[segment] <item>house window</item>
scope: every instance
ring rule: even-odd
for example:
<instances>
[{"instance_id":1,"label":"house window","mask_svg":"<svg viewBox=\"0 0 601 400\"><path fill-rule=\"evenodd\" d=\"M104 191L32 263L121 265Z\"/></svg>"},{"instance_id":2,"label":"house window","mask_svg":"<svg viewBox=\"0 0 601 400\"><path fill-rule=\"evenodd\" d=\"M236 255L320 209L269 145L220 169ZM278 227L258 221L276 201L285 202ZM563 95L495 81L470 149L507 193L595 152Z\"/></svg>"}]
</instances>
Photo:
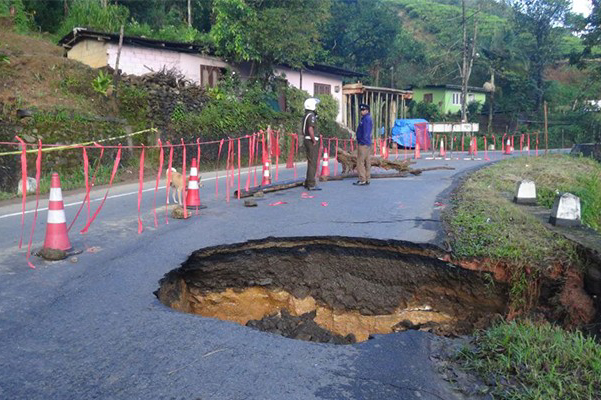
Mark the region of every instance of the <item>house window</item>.
<instances>
[{"instance_id":1,"label":"house window","mask_svg":"<svg viewBox=\"0 0 601 400\"><path fill-rule=\"evenodd\" d=\"M453 92L452 95L452 105L461 105L461 93L459 92Z\"/></svg>"},{"instance_id":2,"label":"house window","mask_svg":"<svg viewBox=\"0 0 601 400\"><path fill-rule=\"evenodd\" d=\"M423 98L423 102L426 103L432 103L433 101L433 94L431 93L426 93L428 94L424 94Z\"/></svg>"},{"instance_id":3,"label":"house window","mask_svg":"<svg viewBox=\"0 0 601 400\"><path fill-rule=\"evenodd\" d=\"M206 87L215 87L221 77L222 73L220 68L211 66L204 65L200 65L200 82L201 86Z\"/></svg>"},{"instance_id":4,"label":"house window","mask_svg":"<svg viewBox=\"0 0 601 400\"><path fill-rule=\"evenodd\" d=\"M314 83L314 96L316 96L320 94L326 94L331 95L331 85L318 83Z\"/></svg>"}]
</instances>

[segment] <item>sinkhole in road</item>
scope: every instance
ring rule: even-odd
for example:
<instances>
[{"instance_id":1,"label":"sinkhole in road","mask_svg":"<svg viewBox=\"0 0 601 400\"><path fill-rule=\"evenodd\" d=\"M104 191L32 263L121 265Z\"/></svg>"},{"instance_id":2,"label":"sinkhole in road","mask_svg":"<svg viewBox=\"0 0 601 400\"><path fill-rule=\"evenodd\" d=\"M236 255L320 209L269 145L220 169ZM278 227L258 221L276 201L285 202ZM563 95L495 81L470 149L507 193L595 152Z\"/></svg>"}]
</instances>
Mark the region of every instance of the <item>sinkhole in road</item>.
<instances>
[{"instance_id":1,"label":"sinkhole in road","mask_svg":"<svg viewBox=\"0 0 601 400\"><path fill-rule=\"evenodd\" d=\"M341 344L365 341L373 334L383 334L410 329L426 330L443 335L463 334L488 326L497 315L506 313L507 287L483 273L466 270L441 260L444 254L437 247L400 241L328 236L322 237L270 238L197 250L178 268L166 274L155 294L162 303L176 310L229 321L296 339Z\"/></svg>"}]
</instances>

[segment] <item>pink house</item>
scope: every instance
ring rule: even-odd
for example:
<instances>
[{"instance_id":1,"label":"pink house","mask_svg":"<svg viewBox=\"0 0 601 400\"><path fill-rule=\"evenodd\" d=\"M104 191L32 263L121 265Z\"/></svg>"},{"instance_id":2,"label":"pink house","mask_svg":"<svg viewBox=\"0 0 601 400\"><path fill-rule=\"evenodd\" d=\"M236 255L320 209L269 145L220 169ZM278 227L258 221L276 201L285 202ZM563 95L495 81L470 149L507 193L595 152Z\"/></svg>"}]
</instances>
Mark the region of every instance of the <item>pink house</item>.
<instances>
[{"instance_id":1,"label":"pink house","mask_svg":"<svg viewBox=\"0 0 601 400\"><path fill-rule=\"evenodd\" d=\"M165 67L169 69L174 67L181 71L186 78L200 85L214 87L222 73L228 68L238 71L243 77L247 75L246 68L240 65L231 65L216 57L207 55L202 47L193 44L124 36L118 69L127 74L142 75L151 71L158 71ZM109 66L115 68L118 49L119 35L94 31L83 28L75 28L58 42L65 49L67 58L79 61L94 68ZM320 94L330 94L338 101L339 111L337 119L340 123L344 114L342 92L343 78L361 76L362 74L340 68L318 64L314 64L301 70L279 65L275 70L276 75L284 76L291 85L306 91L312 96Z\"/></svg>"}]
</instances>

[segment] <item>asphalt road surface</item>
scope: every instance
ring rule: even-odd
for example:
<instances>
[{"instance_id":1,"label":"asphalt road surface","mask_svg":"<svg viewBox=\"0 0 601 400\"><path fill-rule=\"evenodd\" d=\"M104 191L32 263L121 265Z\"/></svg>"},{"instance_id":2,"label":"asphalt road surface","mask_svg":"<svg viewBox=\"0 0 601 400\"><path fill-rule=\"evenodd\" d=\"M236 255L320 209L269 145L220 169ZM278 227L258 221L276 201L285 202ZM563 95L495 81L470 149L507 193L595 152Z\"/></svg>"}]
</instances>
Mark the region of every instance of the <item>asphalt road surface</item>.
<instances>
[{"instance_id":1,"label":"asphalt road surface","mask_svg":"<svg viewBox=\"0 0 601 400\"><path fill-rule=\"evenodd\" d=\"M405 240L413 242L443 244L440 213L447 204L452 185L464 174L491 161L462 160L420 160L414 167L449 165L456 170L439 170L399 179L376 179L369 186L357 187L349 180L328 182L311 198L301 198L302 187L265 195L256 208L244 208L242 200L224 201L225 183L221 174L218 200L215 196L215 173L202 174L201 200L208 206L188 220L171 220L166 225L164 207L159 208L159 227L154 227L152 209L154 183L147 182L142 203L144 232L137 234L137 183L113 187L106 204L86 235L78 233L86 220L81 215L69 235L72 245L83 252L74 260L48 262L32 256L33 270L25 262L25 249L17 249L21 227L20 203L0 207L0 398L7 399L451 399L458 397L430 363L433 334L412 331L378 336L366 342L344 346L297 341L247 328L233 323L176 312L160 304L153 294L162 276L182 263L192 251L208 246L271 237L336 235ZM33 242L35 250L40 248L44 239L46 211L40 211ZM65 195L67 222L71 221L84 195ZM25 244L29 237L34 213L28 212L25 223ZM92 193L92 212L105 192L100 187ZM280 180L292 178L292 171L280 168ZM159 203L164 205L165 189L158 190ZM497 152L489 154L493 161L503 157ZM41 208L48 206L46 197L40 203ZM299 166L300 177L305 169Z\"/></svg>"}]
</instances>

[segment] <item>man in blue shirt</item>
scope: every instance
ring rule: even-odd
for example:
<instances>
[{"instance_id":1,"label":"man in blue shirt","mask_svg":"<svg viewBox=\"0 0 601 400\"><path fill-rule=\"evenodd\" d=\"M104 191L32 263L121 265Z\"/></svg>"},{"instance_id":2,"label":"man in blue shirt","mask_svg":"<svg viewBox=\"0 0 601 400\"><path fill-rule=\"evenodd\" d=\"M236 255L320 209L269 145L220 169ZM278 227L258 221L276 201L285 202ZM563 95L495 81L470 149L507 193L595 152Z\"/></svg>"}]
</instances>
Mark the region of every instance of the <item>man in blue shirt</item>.
<instances>
[{"instance_id":1,"label":"man in blue shirt","mask_svg":"<svg viewBox=\"0 0 601 400\"><path fill-rule=\"evenodd\" d=\"M352 184L356 185L369 185L370 181L370 156L372 132L373 122L370 113L370 108L368 104L360 104L360 108L362 117L356 131L357 149L357 171L360 179Z\"/></svg>"}]
</instances>

